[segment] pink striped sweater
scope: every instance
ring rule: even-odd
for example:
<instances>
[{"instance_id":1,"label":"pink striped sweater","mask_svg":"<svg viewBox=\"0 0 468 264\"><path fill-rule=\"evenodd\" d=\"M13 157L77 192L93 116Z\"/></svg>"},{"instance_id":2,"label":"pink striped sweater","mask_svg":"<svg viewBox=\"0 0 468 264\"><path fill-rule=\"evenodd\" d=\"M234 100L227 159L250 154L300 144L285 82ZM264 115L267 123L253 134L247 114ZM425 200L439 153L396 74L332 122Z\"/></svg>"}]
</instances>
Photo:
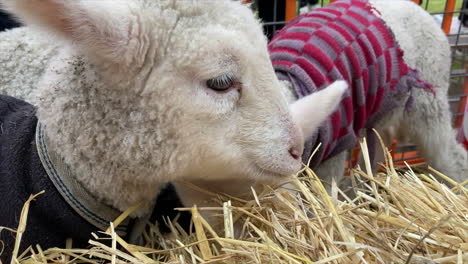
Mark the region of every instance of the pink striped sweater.
<instances>
[{"instance_id":1,"label":"pink striped sweater","mask_svg":"<svg viewBox=\"0 0 468 264\"><path fill-rule=\"evenodd\" d=\"M324 88L336 80L345 80L351 85L339 107L320 127L316 133L306 141L303 159L307 160L320 141L321 146L309 165L313 168L322 161L354 146L363 129L370 128L388 112L398 106L394 99L398 94L411 93L412 88L422 88L433 92L432 86L419 78L416 70L409 68L403 59L403 52L399 47L392 32L381 18L376 16L376 12L366 0L341 0L298 17L292 21L275 36L269 45L270 57L279 80L287 80L292 84L298 98L302 97ZM411 95L406 105L410 107Z\"/></svg>"}]
</instances>

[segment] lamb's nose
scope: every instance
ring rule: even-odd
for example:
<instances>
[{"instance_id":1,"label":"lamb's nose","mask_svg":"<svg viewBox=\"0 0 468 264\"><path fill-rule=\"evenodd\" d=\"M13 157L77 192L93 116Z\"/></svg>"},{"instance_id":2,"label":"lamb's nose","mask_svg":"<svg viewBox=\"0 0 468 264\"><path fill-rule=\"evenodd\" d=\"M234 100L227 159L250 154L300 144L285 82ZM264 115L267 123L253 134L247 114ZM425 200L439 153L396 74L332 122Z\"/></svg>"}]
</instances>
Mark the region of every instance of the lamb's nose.
<instances>
[{"instance_id":1,"label":"lamb's nose","mask_svg":"<svg viewBox=\"0 0 468 264\"><path fill-rule=\"evenodd\" d=\"M294 147L293 147L289 149L289 152L292 157L296 160L299 160L301 158L302 154L302 152L298 150Z\"/></svg>"}]
</instances>

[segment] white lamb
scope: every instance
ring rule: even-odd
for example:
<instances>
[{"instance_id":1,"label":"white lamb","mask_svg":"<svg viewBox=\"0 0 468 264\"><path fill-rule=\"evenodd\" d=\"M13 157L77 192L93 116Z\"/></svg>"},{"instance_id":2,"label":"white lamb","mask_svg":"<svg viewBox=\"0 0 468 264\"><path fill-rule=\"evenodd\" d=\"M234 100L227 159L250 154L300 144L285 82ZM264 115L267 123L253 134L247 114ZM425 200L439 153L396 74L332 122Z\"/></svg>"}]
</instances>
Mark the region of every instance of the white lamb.
<instances>
[{"instance_id":1,"label":"white lamb","mask_svg":"<svg viewBox=\"0 0 468 264\"><path fill-rule=\"evenodd\" d=\"M32 100L37 106L37 115L53 148L71 169L81 185L98 199L122 211L141 201L145 207L136 214L142 216L151 209L162 183L175 182L184 205L203 204L207 197L186 186L184 181L212 191L228 193L235 196L250 193L250 186L283 182L300 168L304 139L310 138L325 119L334 112L347 87L343 81L288 105L288 99L296 98L287 82L280 82L275 74L260 25L248 7L234 1L138 0L118 1L2 0L5 7L29 26L0 34L0 92ZM382 129L391 125L402 125L418 144L430 164L457 180L466 179L467 158L464 150L455 140L447 101L450 55L447 40L431 17L414 4L404 1L399 2L371 1L393 33L404 52L405 62L412 68L419 70L421 78L435 86L436 96L421 89L412 90L414 101L411 110L404 110L409 93L396 98L401 104L378 123L377 128ZM339 181L343 173L346 155L344 151L321 163L316 172L327 182L334 176ZM30 96L37 86L37 96Z\"/></svg>"}]
</instances>

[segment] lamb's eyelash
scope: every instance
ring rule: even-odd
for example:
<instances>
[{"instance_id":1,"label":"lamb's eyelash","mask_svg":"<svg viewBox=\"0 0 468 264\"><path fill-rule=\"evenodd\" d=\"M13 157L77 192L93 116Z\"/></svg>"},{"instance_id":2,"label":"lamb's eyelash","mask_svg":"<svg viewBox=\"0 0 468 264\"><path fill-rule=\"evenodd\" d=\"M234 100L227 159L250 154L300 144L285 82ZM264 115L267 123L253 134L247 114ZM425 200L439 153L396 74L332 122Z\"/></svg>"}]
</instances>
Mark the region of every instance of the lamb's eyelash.
<instances>
[{"instance_id":1,"label":"lamb's eyelash","mask_svg":"<svg viewBox=\"0 0 468 264\"><path fill-rule=\"evenodd\" d=\"M215 82L215 84L224 84L230 82L234 82L234 77L232 73L227 73L212 79L213 82Z\"/></svg>"},{"instance_id":2,"label":"lamb's eyelash","mask_svg":"<svg viewBox=\"0 0 468 264\"><path fill-rule=\"evenodd\" d=\"M217 77L210 79L206 81L206 86L211 89L218 92L225 92L230 90L234 86L235 82L234 77L232 73L226 73Z\"/></svg>"}]
</instances>

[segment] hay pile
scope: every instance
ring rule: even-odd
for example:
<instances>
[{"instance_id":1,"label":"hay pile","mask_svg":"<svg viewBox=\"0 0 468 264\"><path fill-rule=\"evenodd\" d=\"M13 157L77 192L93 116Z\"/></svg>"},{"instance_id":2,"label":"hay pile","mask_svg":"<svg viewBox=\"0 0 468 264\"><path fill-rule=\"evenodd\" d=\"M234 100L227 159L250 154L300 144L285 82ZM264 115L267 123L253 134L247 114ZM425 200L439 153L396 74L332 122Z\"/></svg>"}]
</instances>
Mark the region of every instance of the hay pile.
<instances>
[{"instance_id":1,"label":"hay pile","mask_svg":"<svg viewBox=\"0 0 468 264\"><path fill-rule=\"evenodd\" d=\"M446 177L431 169L425 174L417 174L410 169L401 174L388 159L384 166L385 172L374 176L359 169L351 171L357 194L355 199L348 198L341 190L335 189L330 197L312 170L307 169L293 179L291 183L297 191L293 191L283 188L256 194L253 201L232 200L233 206L229 202L219 209L225 219L226 234L217 234L200 216L199 211L204 209L191 208L195 232L187 235L179 225L170 223L172 234L164 239L155 225L150 224L144 236L147 242L145 247L129 245L112 230L121 219L113 222L107 234L99 233L90 243L91 249L51 249L43 250L38 246L31 247L17 258L18 263L209 263L460 263L468 263L468 191L463 187L467 182L457 184L451 189L435 180ZM112 247L105 246L101 239L112 239ZM239 218L243 221L243 225L232 223ZM343 202L336 199L338 195L346 197ZM240 239L233 239L233 233L240 234ZM118 250L118 244L125 250Z\"/></svg>"}]
</instances>

